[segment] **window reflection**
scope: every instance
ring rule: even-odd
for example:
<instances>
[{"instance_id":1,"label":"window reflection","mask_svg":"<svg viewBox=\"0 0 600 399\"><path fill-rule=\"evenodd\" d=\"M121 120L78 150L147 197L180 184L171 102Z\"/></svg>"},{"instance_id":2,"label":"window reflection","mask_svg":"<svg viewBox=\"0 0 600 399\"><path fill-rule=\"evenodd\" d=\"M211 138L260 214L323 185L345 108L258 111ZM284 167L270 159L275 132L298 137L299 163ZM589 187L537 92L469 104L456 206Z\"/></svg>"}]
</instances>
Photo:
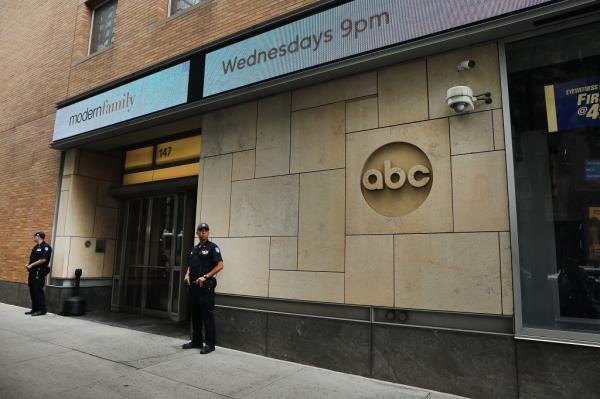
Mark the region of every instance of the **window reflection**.
<instances>
[{"instance_id":1,"label":"window reflection","mask_svg":"<svg viewBox=\"0 0 600 399\"><path fill-rule=\"evenodd\" d=\"M204 1L205 0L171 0L171 7L170 14L172 15L185 10Z\"/></svg>"},{"instance_id":2,"label":"window reflection","mask_svg":"<svg viewBox=\"0 0 600 399\"><path fill-rule=\"evenodd\" d=\"M171 262L173 235L173 229L174 197L158 197L153 199L152 221L150 243L150 256L149 265L156 266L171 267Z\"/></svg>"},{"instance_id":3,"label":"window reflection","mask_svg":"<svg viewBox=\"0 0 600 399\"><path fill-rule=\"evenodd\" d=\"M105 49L113 44L115 31L116 20L117 0L112 0L104 3L93 10L93 20L89 53L91 54Z\"/></svg>"}]
</instances>

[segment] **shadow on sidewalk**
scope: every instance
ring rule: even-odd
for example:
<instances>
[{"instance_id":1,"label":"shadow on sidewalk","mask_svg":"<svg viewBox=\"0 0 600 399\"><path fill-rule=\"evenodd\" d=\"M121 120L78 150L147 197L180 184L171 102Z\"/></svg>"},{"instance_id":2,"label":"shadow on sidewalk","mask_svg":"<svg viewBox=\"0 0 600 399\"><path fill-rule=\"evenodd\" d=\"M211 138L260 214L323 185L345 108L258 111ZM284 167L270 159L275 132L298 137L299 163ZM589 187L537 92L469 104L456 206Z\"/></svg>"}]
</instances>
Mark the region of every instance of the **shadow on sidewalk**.
<instances>
[{"instance_id":1,"label":"shadow on sidewalk","mask_svg":"<svg viewBox=\"0 0 600 399\"><path fill-rule=\"evenodd\" d=\"M189 340L190 336L190 329L188 321L177 322L170 320L143 315L108 311L92 311L76 318L108 325L130 329L143 332L166 336L185 340Z\"/></svg>"}]
</instances>

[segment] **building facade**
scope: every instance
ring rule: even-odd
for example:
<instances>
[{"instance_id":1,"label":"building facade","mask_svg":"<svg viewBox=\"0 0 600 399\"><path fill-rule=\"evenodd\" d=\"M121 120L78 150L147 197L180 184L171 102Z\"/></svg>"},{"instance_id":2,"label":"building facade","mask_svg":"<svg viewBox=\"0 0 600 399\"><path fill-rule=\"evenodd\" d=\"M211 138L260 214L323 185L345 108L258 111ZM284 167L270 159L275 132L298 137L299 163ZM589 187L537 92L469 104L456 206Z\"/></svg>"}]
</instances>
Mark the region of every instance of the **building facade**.
<instances>
[{"instance_id":1,"label":"building facade","mask_svg":"<svg viewBox=\"0 0 600 399\"><path fill-rule=\"evenodd\" d=\"M55 252L46 296L55 312L72 293L76 268L83 271L82 289L90 307L184 320L187 310L183 275L197 222L207 222L226 262L217 287L220 344L265 355L476 398L596 397L600 389L597 379L600 338L600 199L599 87L598 2L590 0L456 1L365 0L345 1L118 1L98 2L47 2L45 11L2 5L0 43L3 94L1 157L5 190L0 203L5 241L0 244L0 299L12 303L26 303L27 293L22 265L33 230L47 229Z\"/></svg>"}]
</instances>

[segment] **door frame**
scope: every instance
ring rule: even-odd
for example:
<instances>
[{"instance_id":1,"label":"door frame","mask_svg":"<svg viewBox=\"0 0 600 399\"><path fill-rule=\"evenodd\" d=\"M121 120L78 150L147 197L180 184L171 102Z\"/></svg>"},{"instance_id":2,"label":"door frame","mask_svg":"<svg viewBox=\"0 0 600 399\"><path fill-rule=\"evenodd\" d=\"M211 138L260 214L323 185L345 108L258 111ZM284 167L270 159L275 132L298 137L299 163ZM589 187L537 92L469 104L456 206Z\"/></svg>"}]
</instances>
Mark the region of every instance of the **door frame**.
<instances>
[{"instance_id":1,"label":"door frame","mask_svg":"<svg viewBox=\"0 0 600 399\"><path fill-rule=\"evenodd\" d=\"M193 246L193 228L196 204L196 191L191 189L181 189L171 191L151 192L145 194L138 192L124 198L123 211L121 221L120 236L118 240L117 257L117 264L113 278L112 310L170 319L176 321L185 320L187 313L187 304L185 300L183 278L185 255L189 247ZM125 263L127 231L130 221L130 208L133 201L141 201L142 206L147 206L148 210L144 221L138 227L137 244L143 239L142 263L149 263L150 249L150 238L153 207L155 198L173 196L175 200L172 225L174 234L172 240L174 249L171 253L171 265L168 269L169 277L168 287L167 310L163 311L150 309L146 307L148 284L148 270L157 267L151 265L133 266L142 269L141 284L136 290L141 290L140 306L131 306L125 304L127 284L126 278L128 269ZM183 234L181 238L181 248L177 250L179 232L175 231L178 224L178 212L182 212L181 218ZM175 287L177 291L177 312L173 311L174 304L173 297ZM181 252L181 265L175 265L178 252ZM174 283L175 279L179 280L177 288ZM180 200L181 196L183 200L180 207ZM144 200L148 200L147 205ZM134 296L138 295L137 291Z\"/></svg>"}]
</instances>

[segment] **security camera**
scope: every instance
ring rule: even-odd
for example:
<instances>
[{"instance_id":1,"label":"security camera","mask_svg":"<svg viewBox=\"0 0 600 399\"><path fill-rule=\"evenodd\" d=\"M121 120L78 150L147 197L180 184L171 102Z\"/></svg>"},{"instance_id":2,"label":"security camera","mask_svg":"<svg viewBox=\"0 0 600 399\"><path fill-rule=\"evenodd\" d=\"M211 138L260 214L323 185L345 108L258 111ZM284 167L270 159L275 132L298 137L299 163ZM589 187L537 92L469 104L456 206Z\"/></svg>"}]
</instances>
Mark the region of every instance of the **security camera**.
<instances>
[{"instance_id":1,"label":"security camera","mask_svg":"<svg viewBox=\"0 0 600 399\"><path fill-rule=\"evenodd\" d=\"M475 67L476 63L476 61L471 59L467 59L469 60L464 60L460 62L457 66L457 71L459 72L471 69Z\"/></svg>"},{"instance_id":2,"label":"security camera","mask_svg":"<svg viewBox=\"0 0 600 399\"><path fill-rule=\"evenodd\" d=\"M474 110L477 101L482 101L488 104L492 104L491 93L489 92L474 96L471 88L467 86L455 86L447 90L447 95L446 97L448 106L453 109L457 113L461 113Z\"/></svg>"},{"instance_id":3,"label":"security camera","mask_svg":"<svg viewBox=\"0 0 600 399\"><path fill-rule=\"evenodd\" d=\"M473 96L473 92L471 88L466 86L455 86L447 90L447 103L449 107L453 109L457 113L461 113L474 110L474 103L476 100Z\"/></svg>"}]
</instances>

